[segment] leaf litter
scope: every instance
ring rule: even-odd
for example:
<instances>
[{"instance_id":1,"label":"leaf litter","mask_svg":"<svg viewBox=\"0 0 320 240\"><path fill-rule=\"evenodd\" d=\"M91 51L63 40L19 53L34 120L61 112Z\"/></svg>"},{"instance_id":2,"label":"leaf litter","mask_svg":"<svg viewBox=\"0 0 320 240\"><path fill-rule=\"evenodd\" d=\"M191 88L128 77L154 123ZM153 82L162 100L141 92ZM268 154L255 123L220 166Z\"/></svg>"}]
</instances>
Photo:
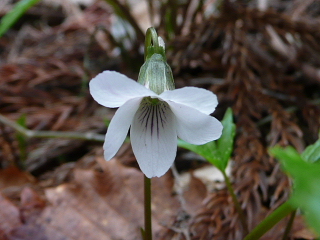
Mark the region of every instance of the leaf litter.
<instances>
[{"instance_id":1,"label":"leaf litter","mask_svg":"<svg viewBox=\"0 0 320 240\"><path fill-rule=\"evenodd\" d=\"M219 13L205 18L201 9L193 9L191 4L182 7L178 15L189 18L176 26L175 35L168 43L169 61L174 71L177 86L194 85L212 90L219 95L220 104L215 114L219 119L228 106L232 107L237 125L236 145L232 165L232 180L251 229L271 211L288 198L290 182L281 171L277 162L268 156L267 147L276 144L295 146L298 150L315 141L320 127L319 78L319 6L315 1L287 3L280 1L273 1L267 10L256 9L255 1L245 4L238 2L224 1ZM81 140L57 139L27 139L28 155L22 171L15 167L20 160L20 151L15 132L7 126L0 124L0 156L1 162L0 185L0 239L141 239L140 229L143 225L143 210L142 175L138 168L129 145L125 144L115 159L106 163L102 158L101 144ZM71 131L105 133L106 127L103 121L111 118L114 112L102 110L88 95L86 84L91 77L105 69L114 69L136 77L137 72L127 59L136 59L142 63L142 55L136 48L141 42L133 43L128 51L118 54L116 43L111 33L113 13L111 8L101 0L82 8L72 4L60 6L59 11L43 3L25 15L38 20L19 23L0 40L0 113L16 121L22 114L26 114L27 128L37 130ZM242 239L244 234L231 198L224 187L212 190L205 185L203 180L191 175L190 184L180 197L173 187L175 179L169 171L163 178L153 179L153 221L156 239ZM291 234L291 239L312 239L313 235L306 226L302 218L297 216ZM178 154L177 164L179 172L193 170L203 164ZM279 239L286 225L285 218L262 239ZM165 34L165 24L160 21L159 32ZM48 13L46 20L41 9Z\"/></svg>"}]
</instances>

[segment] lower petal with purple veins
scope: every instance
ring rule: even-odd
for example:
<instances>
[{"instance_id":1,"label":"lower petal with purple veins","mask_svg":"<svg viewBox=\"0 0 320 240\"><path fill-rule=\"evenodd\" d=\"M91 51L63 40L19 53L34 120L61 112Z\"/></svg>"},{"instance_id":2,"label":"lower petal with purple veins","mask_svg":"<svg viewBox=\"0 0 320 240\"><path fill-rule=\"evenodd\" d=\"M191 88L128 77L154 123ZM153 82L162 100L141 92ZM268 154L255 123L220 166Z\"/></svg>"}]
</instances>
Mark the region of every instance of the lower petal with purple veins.
<instances>
[{"instance_id":1,"label":"lower petal with purple veins","mask_svg":"<svg viewBox=\"0 0 320 240\"><path fill-rule=\"evenodd\" d=\"M177 146L177 137L176 122L173 114L169 106L166 102L158 101L151 101L147 98L142 100L139 108L134 117L131 127L130 135L133 151L137 159L139 166L145 175L150 178L155 176L160 177L170 168L173 163L176 156Z\"/></svg>"}]
</instances>

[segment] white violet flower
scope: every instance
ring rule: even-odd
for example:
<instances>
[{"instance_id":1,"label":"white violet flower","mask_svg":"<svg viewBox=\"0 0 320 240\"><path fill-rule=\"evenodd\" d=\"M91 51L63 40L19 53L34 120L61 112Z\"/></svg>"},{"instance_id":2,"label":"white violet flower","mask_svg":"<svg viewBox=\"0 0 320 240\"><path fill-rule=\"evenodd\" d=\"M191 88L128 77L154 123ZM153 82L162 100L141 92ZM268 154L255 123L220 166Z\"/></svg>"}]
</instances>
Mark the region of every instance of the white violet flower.
<instances>
[{"instance_id":1,"label":"white violet flower","mask_svg":"<svg viewBox=\"0 0 320 240\"><path fill-rule=\"evenodd\" d=\"M222 132L222 124L215 118L209 115L215 110L218 103L216 95L207 90L195 87L186 87L179 89L165 91L160 94L157 94L146 87L131 79L119 73L112 71L104 71L91 80L90 84L90 92L94 99L100 104L106 107L113 108L119 107L111 121L106 134L104 145L104 156L107 161L113 158L123 143L130 127L130 137L133 150L139 165L143 173L150 178L155 176L159 177L166 173L173 163L176 156L177 148L177 137L192 144L201 145L219 138Z\"/></svg>"}]
</instances>

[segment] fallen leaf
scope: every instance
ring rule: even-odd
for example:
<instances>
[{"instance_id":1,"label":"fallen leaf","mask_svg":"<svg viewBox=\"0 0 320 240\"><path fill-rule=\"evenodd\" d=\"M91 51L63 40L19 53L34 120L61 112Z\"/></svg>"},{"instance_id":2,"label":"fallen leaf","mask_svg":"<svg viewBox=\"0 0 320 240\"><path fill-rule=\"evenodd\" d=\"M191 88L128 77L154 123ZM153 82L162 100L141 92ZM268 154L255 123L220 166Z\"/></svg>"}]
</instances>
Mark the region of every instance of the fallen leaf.
<instances>
[{"instance_id":1,"label":"fallen leaf","mask_svg":"<svg viewBox=\"0 0 320 240\"><path fill-rule=\"evenodd\" d=\"M46 204L43 200L41 196L31 189L24 189L21 196L21 206L20 213L23 218L23 223L15 227L14 224L10 227L11 231L10 239L28 240L33 239L45 239L49 240L72 239L88 239L92 240L111 239L117 239L136 240L141 239L141 234L140 229L144 223L143 175L138 169L124 166L116 160L112 160L103 164L103 172L98 170L88 169L75 169L73 174L74 178L70 183L65 183L53 188L45 189ZM180 208L179 204L172 193L173 180L171 174L169 173L161 178L154 178L152 181L154 194L152 200L153 222L153 229L155 236L159 236L173 221L177 212ZM16 215L19 215L19 209L16 209Z\"/></svg>"},{"instance_id":2,"label":"fallen leaf","mask_svg":"<svg viewBox=\"0 0 320 240\"><path fill-rule=\"evenodd\" d=\"M21 186L22 186L27 183L33 183L35 182L35 178L30 174L26 172L24 172L19 169L15 167L8 167L8 168L0 170L0 190L2 190L8 187Z\"/></svg>"},{"instance_id":3,"label":"fallen leaf","mask_svg":"<svg viewBox=\"0 0 320 240\"><path fill-rule=\"evenodd\" d=\"M12 230L22 225L22 223L20 219L20 212L18 207L10 200L0 192L0 210L1 208L0 215L0 239L6 239Z\"/></svg>"}]
</instances>

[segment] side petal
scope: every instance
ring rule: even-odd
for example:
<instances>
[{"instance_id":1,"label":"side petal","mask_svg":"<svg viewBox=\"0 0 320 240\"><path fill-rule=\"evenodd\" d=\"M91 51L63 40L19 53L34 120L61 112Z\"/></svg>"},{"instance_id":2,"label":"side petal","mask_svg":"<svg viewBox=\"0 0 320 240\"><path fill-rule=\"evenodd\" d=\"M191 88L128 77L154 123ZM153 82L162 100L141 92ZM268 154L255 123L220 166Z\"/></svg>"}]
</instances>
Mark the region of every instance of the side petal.
<instances>
[{"instance_id":1,"label":"side petal","mask_svg":"<svg viewBox=\"0 0 320 240\"><path fill-rule=\"evenodd\" d=\"M126 137L134 116L139 107L142 98L137 98L130 100L120 107L116 112L110 123L105 137L105 141L103 146L104 152L104 156L106 160L110 160L117 152L123 143Z\"/></svg>"},{"instance_id":2,"label":"side petal","mask_svg":"<svg viewBox=\"0 0 320 240\"><path fill-rule=\"evenodd\" d=\"M184 88L167 91L163 92L159 97L164 100L167 101L171 101L188 106L208 115L212 113L215 109L218 103L216 95L210 91L201 88L193 87L184 87Z\"/></svg>"},{"instance_id":3,"label":"side petal","mask_svg":"<svg viewBox=\"0 0 320 240\"><path fill-rule=\"evenodd\" d=\"M130 132L131 142L133 150L141 170L148 177L159 177L166 173L174 162L177 150L177 136L174 116L168 105L164 102L161 102L155 105L150 105L150 103L142 102L139 109L134 117Z\"/></svg>"},{"instance_id":4,"label":"side petal","mask_svg":"<svg viewBox=\"0 0 320 240\"><path fill-rule=\"evenodd\" d=\"M117 72L111 71L104 71L91 80L89 84L89 89L91 94L95 101L104 106L112 108L115 107L119 107L130 99L138 97L151 96L156 96L156 94L135 81L129 78L124 75Z\"/></svg>"},{"instance_id":5,"label":"side petal","mask_svg":"<svg viewBox=\"0 0 320 240\"><path fill-rule=\"evenodd\" d=\"M168 101L168 103L172 111L175 115L177 123L177 129L178 137L187 142L197 145L201 145L206 143L217 139L221 136L223 127L221 123L215 118L207 115L193 108L180 104Z\"/></svg>"}]
</instances>

